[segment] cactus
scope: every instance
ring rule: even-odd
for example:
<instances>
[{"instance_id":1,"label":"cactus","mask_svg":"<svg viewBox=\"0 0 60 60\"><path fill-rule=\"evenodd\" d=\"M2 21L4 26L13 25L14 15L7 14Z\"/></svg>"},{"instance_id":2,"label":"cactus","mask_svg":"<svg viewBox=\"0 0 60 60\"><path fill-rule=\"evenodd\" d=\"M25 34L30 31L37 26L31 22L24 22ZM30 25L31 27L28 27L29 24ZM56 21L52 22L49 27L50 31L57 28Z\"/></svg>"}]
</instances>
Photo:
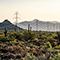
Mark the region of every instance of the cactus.
<instances>
[{"instance_id":1,"label":"cactus","mask_svg":"<svg viewBox=\"0 0 60 60\"><path fill-rule=\"evenodd\" d=\"M30 29L30 24L28 24L28 33Z\"/></svg>"},{"instance_id":2,"label":"cactus","mask_svg":"<svg viewBox=\"0 0 60 60\"><path fill-rule=\"evenodd\" d=\"M4 33L6 38L7 34L7 30L5 26L5 32Z\"/></svg>"}]
</instances>

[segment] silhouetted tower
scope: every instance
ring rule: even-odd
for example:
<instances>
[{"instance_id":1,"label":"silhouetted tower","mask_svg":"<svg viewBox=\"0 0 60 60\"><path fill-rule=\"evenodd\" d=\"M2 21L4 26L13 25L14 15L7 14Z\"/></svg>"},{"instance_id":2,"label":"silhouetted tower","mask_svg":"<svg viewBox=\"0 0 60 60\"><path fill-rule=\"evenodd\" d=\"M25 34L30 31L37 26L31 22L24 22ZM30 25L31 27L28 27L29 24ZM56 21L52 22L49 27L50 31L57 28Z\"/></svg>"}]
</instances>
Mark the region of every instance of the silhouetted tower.
<instances>
[{"instance_id":1,"label":"silhouetted tower","mask_svg":"<svg viewBox=\"0 0 60 60\"><path fill-rule=\"evenodd\" d=\"M16 20L16 26L19 27L17 26L18 20L20 17L18 17L19 15L18 11L17 13L16 11L14 19L15 17ZM17 30L19 30L18 28Z\"/></svg>"},{"instance_id":2,"label":"silhouetted tower","mask_svg":"<svg viewBox=\"0 0 60 60\"><path fill-rule=\"evenodd\" d=\"M36 31L38 31L38 20L36 20Z\"/></svg>"},{"instance_id":3,"label":"silhouetted tower","mask_svg":"<svg viewBox=\"0 0 60 60\"><path fill-rule=\"evenodd\" d=\"M49 22L47 22L47 31L49 31Z\"/></svg>"}]
</instances>

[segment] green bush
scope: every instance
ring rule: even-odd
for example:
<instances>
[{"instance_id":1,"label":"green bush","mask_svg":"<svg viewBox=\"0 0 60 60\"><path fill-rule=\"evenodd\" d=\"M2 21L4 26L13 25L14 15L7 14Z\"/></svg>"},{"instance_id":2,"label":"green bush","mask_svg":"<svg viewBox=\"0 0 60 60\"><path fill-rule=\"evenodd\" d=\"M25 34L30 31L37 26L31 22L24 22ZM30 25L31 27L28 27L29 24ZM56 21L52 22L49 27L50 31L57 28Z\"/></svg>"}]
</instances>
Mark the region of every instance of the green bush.
<instances>
[{"instance_id":1,"label":"green bush","mask_svg":"<svg viewBox=\"0 0 60 60\"><path fill-rule=\"evenodd\" d=\"M60 32L57 32L57 35L60 42Z\"/></svg>"},{"instance_id":2,"label":"green bush","mask_svg":"<svg viewBox=\"0 0 60 60\"><path fill-rule=\"evenodd\" d=\"M59 46L55 46L55 49L60 49L60 44Z\"/></svg>"},{"instance_id":3,"label":"green bush","mask_svg":"<svg viewBox=\"0 0 60 60\"><path fill-rule=\"evenodd\" d=\"M5 42L9 41L8 40L8 39L4 37L0 37L0 41Z\"/></svg>"},{"instance_id":4,"label":"green bush","mask_svg":"<svg viewBox=\"0 0 60 60\"><path fill-rule=\"evenodd\" d=\"M24 31L23 36L25 40L27 40L31 39L32 40L36 38L36 33L31 31L27 32L29 31Z\"/></svg>"},{"instance_id":5,"label":"green bush","mask_svg":"<svg viewBox=\"0 0 60 60\"><path fill-rule=\"evenodd\" d=\"M38 60L35 55L31 54L33 53L28 53L26 57L24 57L28 59L26 60Z\"/></svg>"},{"instance_id":6,"label":"green bush","mask_svg":"<svg viewBox=\"0 0 60 60\"><path fill-rule=\"evenodd\" d=\"M52 48L51 43L49 42L45 43L44 46L48 48Z\"/></svg>"},{"instance_id":7,"label":"green bush","mask_svg":"<svg viewBox=\"0 0 60 60\"><path fill-rule=\"evenodd\" d=\"M47 39L50 43L56 42L55 41L55 40L52 36L48 36Z\"/></svg>"},{"instance_id":8,"label":"green bush","mask_svg":"<svg viewBox=\"0 0 60 60\"><path fill-rule=\"evenodd\" d=\"M56 33L53 33L52 36L54 39L57 39L58 37Z\"/></svg>"},{"instance_id":9,"label":"green bush","mask_svg":"<svg viewBox=\"0 0 60 60\"><path fill-rule=\"evenodd\" d=\"M47 42L46 41L40 40L39 41L41 45L45 45L43 44Z\"/></svg>"},{"instance_id":10,"label":"green bush","mask_svg":"<svg viewBox=\"0 0 60 60\"><path fill-rule=\"evenodd\" d=\"M11 39L12 41L16 39L21 40L23 39L23 34L19 32L12 32L14 33L10 33L8 37L10 41Z\"/></svg>"},{"instance_id":11,"label":"green bush","mask_svg":"<svg viewBox=\"0 0 60 60\"><path fill-rule=\"evenodd\" d=\"M12 46L12 43L10 42L9 41L8 46Z\"/></svg>"},{"instance_id":12,"label":"green bush","mask_svg":"<svg viewBox=\"0 0 60 60\"><path fill-rule=\"evenodd\" d=\"M41 38L42 39L46 39L47 37L45 35L41 35L40 39Z\"/></svg>"},{"instance_id":13,"label":"green bush","mask_svg":"<svg viewBox=\"0 0 60 60\"><path fill-rule=\"evenodd\" d=\"M59 50L57 50L53 49L55 50L49 49L46 50L50 53L54 53L55 54L60 52Z\"/></svg>"},{"instance_id":14,"label":"green bush","mask_svg":"<svg viewBox=\"0 0 60 60\"><path fill-rule=\"evenodd\" d=\"M60 55L56 56L53 58L56 60L60 60Z\"/></svg>"},{"instance_id":15,"label":"green bush","mask_svg":"<svg viewBox=\"0 0 60 60\"><path fill-rule=\"evenodd\" d=\"M33 44L28 44L28 47L33 48Z\"/></svg>"},{"instance_id":16,"label":"green bush","mask_svg":"<svg viewBox=\"0 0 60 60\"><path fill-rule=\"evenodd\" d=\"M15 37L11 35L9 35L8 38L9 41L14 41L15 39Z\"/></svg>"}]
</instances>

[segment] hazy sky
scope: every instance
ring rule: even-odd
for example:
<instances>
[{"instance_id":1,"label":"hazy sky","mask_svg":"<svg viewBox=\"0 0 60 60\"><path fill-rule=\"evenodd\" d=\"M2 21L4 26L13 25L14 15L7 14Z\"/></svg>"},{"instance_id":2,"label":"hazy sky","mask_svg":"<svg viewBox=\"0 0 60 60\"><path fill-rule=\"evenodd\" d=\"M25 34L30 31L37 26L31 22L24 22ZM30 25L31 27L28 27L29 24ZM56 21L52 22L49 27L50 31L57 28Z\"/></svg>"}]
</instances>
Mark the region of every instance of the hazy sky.
<instances>
[{"instance_id":1,"label":"hazy sky","mask_svg":"<svg viewBox=\"0 0 60 60\"><path fill-rule=\"evenodd\" d=\"M26 20L26 21L29 20L38 19L44 21L59 21L60 23L60 0L0 0L0 21L3 21L4 19L8 19L12 22L15 22L14 18L13 20L14 14L17 10L20 14L21 21L20 19L19 22Z\"/></svg>"}]
</instances>

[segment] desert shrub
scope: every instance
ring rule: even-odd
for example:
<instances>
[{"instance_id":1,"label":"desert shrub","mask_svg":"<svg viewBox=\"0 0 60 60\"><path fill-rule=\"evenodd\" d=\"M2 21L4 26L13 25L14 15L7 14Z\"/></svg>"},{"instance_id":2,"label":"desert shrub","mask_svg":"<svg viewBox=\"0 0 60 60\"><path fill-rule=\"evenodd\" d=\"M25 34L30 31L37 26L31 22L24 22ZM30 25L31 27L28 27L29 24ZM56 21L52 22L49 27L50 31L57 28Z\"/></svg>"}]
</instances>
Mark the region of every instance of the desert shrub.
<instances>
[{"instance_id":1,"label":"desert shrub","mask_svg":"<svg viewBox=\"0 0 60 60\"><path fill-rule=\"evenodd\" d=\"M8 46L12 46L12 43L10 42L9 41Z\"/></svg>"},{"instance_id":2,"label":"desert shrub","mask_svg":"<svg viewBox=\"0 0 60 60\"><path fill-rule=\"evenodd\" d=\"M19 43L20 42L16 42L15 45L18 45Z\"/></svg>"},{"instance_id":3,"label":"desert shrub","mask_svg":"<svg viewBox=\"0 0 60 60\"><path fill-rule=\"evenodd\" d=\"M26 43L22 41L22 43L20 40L20 44L23 45Z\"/></svg>"},{"instance_id":4,"label":"desert shrub","mask_svg":"<svg viewBox=\"0 0 60 60\"><path fill-rule=\"evenodd\" d=\"M1 45L0 48L1 49L2 49Z\"/></svg>"},{"instance_id":5,"label":"desert shrub","mask_svg":"<svg viewBox=\"0 0 60 60\"><path fill-rule=\"evenodd\" d=\"M52 48L51 43L49 42L46 43L45 42L43 47L44 49L47 48Z\"/></svg>"},{"instance_id":6,"label":"desert shrub","mask_svg":"<svg viewBox=\"0 0 60 60\"><path fill-rule=\"evenodd\" d=\"M3 35L0 35L0 37L3 37Z\"/></svg>"},{"instance_id":7,"label":"desert shrub","mask_svg":"<svg viewBox=\"0 0 60 60\"><path fill-rule=\"evenodd\" d=\"M26 60L38 60L35 55L31 54L33 53L28 53L26 57L24 57L28 59Z\"/></svg>"},{"instance_id":8,"label":"desert shrub","mask_svg":"<svg viewBox=\"0 0 60 60\"><path fill-rule=\"evenodd\" d=\"M36 34L36 36L39 40L40 38L39 34Z\"/></svg>"},{"instance_id":9,"label":"desert shrub","mask_svg":"<svg viewBox=\"0 0 60 60\"><path fill-rule=\"evenodd\" d=\"M8 40L13 41L15 40L15 37L11 35L9 35L8 38Z\"/></svg>"},{"instance_id":10,"label":"desert shrub","mask_svg":"<svg viewBox=\"0 0 60 60\"><path fill-rule=\"evenodd\" d=\"M55 49L60 49L60 44L59 46L55 46Z\"/></svg>"},{"instance_id":11,"label":"desert shrub","mask_svg":"<svg viewBox=\"0 0 60 60\"><path fill-rule=\"evenodd\" d=\"M0 41L5 42L9 41L8 40L8 39L4 37L0 37Z\"/></svg>"},{"instance_id":12,"label":"desert shrub","mask_svg":"<svg viewBox=\"0 0 60 60\"><path fill-rule=\"evenodd\" d=\"M13 35L15 35L15 39L22 40L23 38L23 34L19 32L17 32Z\"/></svg>"},{"instance_id":13,"label":"desert shrub","mask_svg":"<svg viewBox=\"0 0 60 60\"><path fill-rule=\"evenodd\" d=\"M52 36L48 36L47 39L50 43L56 42L55 41L55 40Z\"/></svg>"},{"instance_id":14,"label":"desert shrub","mask_svg":"<svg viewBox=\"0 0 60 60\"><path fill-rule=\"evenodd\" d=\"M34 48L37 48L36 44L35 46L34 44Z\"/></svg>"},{"instance_id":15,"label":"desert shrub","mask_svg":"<svg viewBox=\"0 0 60 60\"><path fill-rule=\"evenodd\" d=\"M59 50L52 49L54 50L50 49L48 49L46 50L50 53L54 53L55 54L60 52Z\"/></svg>"},{"instance_id":16,"label":"desert shrub","mask_svg":"<svg viewBox=\"0 0 60 60\"><path fill-rule=\"evenodd\" d=\"M33 44L28 44L28 47L33 48Z\"/></svg>"},{"instance_id":17,"label":"desert shrub","mask_svg":"<svg viewBox=\"0 0 60 60\"><path fill-rule=\"evenodd\" d=\"M53 33L52 36L54 39L57 39L58 37L56 33Z\"/></svg>"},{"instance_id":18,"label":"desert shrub","mask_svg":"<svg viewBox=\"0 0 60 60\"><path fill-rule=\"evenodd\" d=\"M47 41L39 40L40 44L43 45L45 45L43 44Z\"/></svg>"},{"instance_id":19,"label":"desert shrub","mask_svg":"<svg viewBox=\"0 0 60 60\"><path fill-rule=\"evenodd\" d=\"M59 52L56 50L52 50L52 53L56 53L55 54Z\"/></svg>"},{"instance_id":20,"label":"desert shrub","mask_svg":"<svg viewBox=\"0 0 60 60\"><path fill-rule=\"evenodd\" d=\"M3 35L3 32L0 32L0 35Z\"/></svg>"},{"instance_id":21,"label":"desert shrub","mask_svg":"<svg viewBox=\"0 0 60 60\"><path fill-rule=\"evenodd\" d=\"M60 60L60 53L59 55L54 57L55 60Z\"/></svg>"},{"instance_id":22,"label":"desert shrub","mask_svg":"<svg viewBox=\"0 0 60 60\"><path fill-rule=\"evenodd\" d=\"M24 31L23 36L26 41L27 39L28 41L29 37L28 31Z\"/></svg>"},{"instance_id":23,"label":"desert shrub","mask_svg":"<svg viewBox=\"0 0 60 60\"><path fill-rule=\"evenodd\" d=\"M6 47L8 45L4 44L3 43L3 47Z\"/></svg>"},{"instance_id":24,"label":"desert shrub","mask_svg":"<svg viewBox=\"0 0 60 60\"><path fill-rule=\"evenodd\" d=\"M41 35L40 39L41 38L42 39L46 39L47 37L45 35Z\"/></svg>"},{"instance_id":25,"label":"desert shrub","mask_svg":"<svg viewBox=\"0 0 60 60\"><path fill-rule=\"evenodd\" d=\"M32 40L36 38L36 34L33 32L31 31L27 32L29 31L24 31L23 36L25 40L29 40L30 38Z\"/></svg>"},{"instance_id":26,"label":"desert shrub","mask_svg":"<svg viewBox=\"0 0 60 60\"><path fill-rule=\"evenodd\" d=\"M57 32L57 35L60 42L60 32Z\"/></svg>"},{"instance_id":27,"label":"desert shrub","mask_svg":"<svg viewBox=\"0 0 60 60\"><path fill-rule=\"evenodd\" d=\"M19 32L12 32L14 33L10 33L8 37L10 41L11 39L12 41L16 39L21 40L23 39L23 34Z\"/></svg>"},{"instance_id":28,"label":"desert shrub","mask_svg":"<svg viewBox=\"0 0 60 60\"><path fill-rule=\"evenodd\" d=\"M42 37L40 36L45 35L45 33L41 31L39 31L39 36Z\"/></svg>"}]
</instances>

